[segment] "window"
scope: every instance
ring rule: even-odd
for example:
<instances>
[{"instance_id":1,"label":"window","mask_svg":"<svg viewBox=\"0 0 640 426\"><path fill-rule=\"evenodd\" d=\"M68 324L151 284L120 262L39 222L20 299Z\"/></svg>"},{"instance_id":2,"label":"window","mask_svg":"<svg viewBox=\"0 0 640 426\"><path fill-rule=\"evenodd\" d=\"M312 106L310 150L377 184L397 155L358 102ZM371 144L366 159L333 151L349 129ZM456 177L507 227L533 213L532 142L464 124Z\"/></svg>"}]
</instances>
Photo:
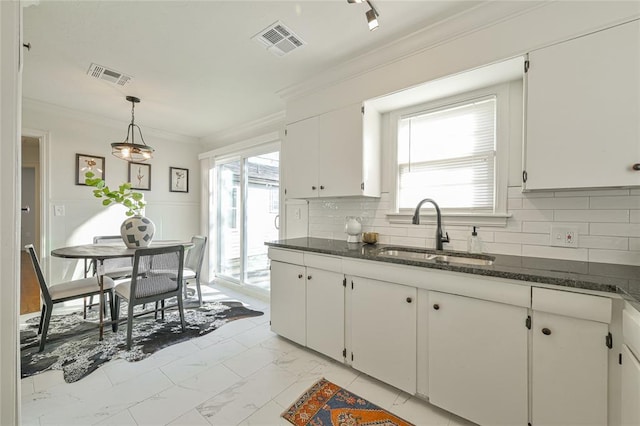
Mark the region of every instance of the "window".
<instances>
[{"instance_id":1,"label":"window","mask_svg":"<svg viewBox=\"0 0 640 426\"><path fill-rule=\"evenodd\" d=\"M421 199L433 198L445 213L488 215L501 214L506 212L506 188L507 154L501 151L507 151L507 143L499 143L504 132L500 126L506 127L505 109L501 102L508 103L508 85L504 84L462 95L408 108L391 113L391 123L396 126L393 132L397 137L396 178L396 205L399 212L413 210ZM502 183L505 187L500 189Z\"/></svg>"}]
</instances>

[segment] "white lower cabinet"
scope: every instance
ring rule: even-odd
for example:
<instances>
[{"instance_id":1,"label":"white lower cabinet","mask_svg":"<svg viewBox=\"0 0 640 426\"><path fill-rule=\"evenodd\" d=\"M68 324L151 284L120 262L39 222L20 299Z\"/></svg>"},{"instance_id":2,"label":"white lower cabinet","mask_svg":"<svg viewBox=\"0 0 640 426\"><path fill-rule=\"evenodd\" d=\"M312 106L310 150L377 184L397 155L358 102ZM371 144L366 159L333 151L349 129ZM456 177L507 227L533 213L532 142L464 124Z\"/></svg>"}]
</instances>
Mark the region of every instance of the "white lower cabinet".
<instances>
[{"instance_id":1,"label":"white lower cabinet","mask_svg":"<svg viewBox=\"0 0 640 426\"><path fill-rule=\"evenodd\" d=\"M404 391L412 395L416 393L416 302L417 288L359 277L347 277L347 288L352 287L350 311L352 367Z\"/></svg>"},{"instance_id":2,"label":"white lower cabinet","mask_svg":"<svg viewBox=\"0 0 640 426\"><path fill-rule=\"evenodd\" d=\"M428 335L429 361L428 378L429 399L431 403L477 423L485 425L526 425L528 420L527 344L528 336L527 322L528 310L522 307L437 292L429 292Z\"/></svg>"},{"instance_id":3,"label":"white lower cabinet","mask_svg":"<svg viewBox=\"0 0 640 426\"><path fill-rule=\"evenodd\" d=\"M270 304L271 310L271 330L276 333L301 345L306 345L306 267L272 260L271 268Z\"/></svg>"},{"instance_id":4,"label":"white lower cabinet","mask_svg":"<svg viewBox=\"0 0 640 426\"><path fill-rule=\"evenodd\" d=\"M306 341L308 347L337 360L343 362L344 358L343 351L345 347L345 299L344 274L308 267L306 271Z\"/></svg>"},{"instance_id":5,"label":"white lower cabinet","mask_svg":"<svg viewBox=\"0 0 640 426\"><path fill-rule=\"evenodd\" d=\"M611 300L607 298L545 289L534 288L533 293L531 383L531 412L532 424L536 426L553 425L606 425L608 421L608 338L609 328L608 323L611 317Z\"/></svg>"},{"instance_id":6,"label":"white lower cabinet","mask_svg":"<svg viewBox=\"0 0 640 426\"><path fill-rule=\"evenodd\" d=\"M622 381L621 404L621 424L624 426L635 426L640 425L640 362L631 351L627 345L622 345Z\"/></svg>"}]
</instances>

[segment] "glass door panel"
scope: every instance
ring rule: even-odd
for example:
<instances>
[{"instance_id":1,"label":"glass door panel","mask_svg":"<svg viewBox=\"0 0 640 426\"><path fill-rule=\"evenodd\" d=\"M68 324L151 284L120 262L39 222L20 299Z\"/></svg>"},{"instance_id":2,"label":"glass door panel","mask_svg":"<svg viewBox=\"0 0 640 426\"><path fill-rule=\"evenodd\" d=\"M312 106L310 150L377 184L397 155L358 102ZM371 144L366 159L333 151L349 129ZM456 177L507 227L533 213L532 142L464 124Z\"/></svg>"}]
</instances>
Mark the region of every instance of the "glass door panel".
<instances>
[{"instance_id":1,"label":"glass door panel","mask_svg":"<svg viewBox=\"0 0 640 426\"><path fill-rule=\"evenodd\" d=\"M279 201L279 152L273 152L246 158L244 163L246 192L245 210L244 255L244 283L268 291L270 280L269 261L267 255L267 247L264 242L278 239Z\"/></svg>"},{"instance_id":2,"label":"glass door panel","mask_svg":"<svg viewBox=\"0 0 640 426\"><path fill-rule=\"evenodd\" d=\"M217 184L217 221L218 225L217 236L217 275L237 281L241 280L241 226L242 220L240 204L241 194L240 184L241 180L240 159L216 166Z\"/></svg>"}]
</instances>

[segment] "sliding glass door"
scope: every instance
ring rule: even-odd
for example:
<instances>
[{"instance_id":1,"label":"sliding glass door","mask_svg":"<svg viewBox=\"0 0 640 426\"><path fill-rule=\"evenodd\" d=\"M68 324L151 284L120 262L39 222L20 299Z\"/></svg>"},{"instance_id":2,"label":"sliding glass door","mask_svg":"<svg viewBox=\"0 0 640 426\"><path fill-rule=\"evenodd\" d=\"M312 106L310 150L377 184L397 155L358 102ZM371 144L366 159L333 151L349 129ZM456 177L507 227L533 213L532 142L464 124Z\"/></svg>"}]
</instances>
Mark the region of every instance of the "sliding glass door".
<instances>
[{"instance_id":1,"label":"sliding glass door","mask_svg":"<svg viewBox=\"0 0 640 426\"><path fill-rule=\"evenodd\" d=\"M268 292L270 280L266 241L278 239L279 201L279 152L270 150L269 152L240 155L219 163L216 167L217 185L216 197L217 213L217 262L216 275L220 278Z\"/></svg>"}]
</instances>

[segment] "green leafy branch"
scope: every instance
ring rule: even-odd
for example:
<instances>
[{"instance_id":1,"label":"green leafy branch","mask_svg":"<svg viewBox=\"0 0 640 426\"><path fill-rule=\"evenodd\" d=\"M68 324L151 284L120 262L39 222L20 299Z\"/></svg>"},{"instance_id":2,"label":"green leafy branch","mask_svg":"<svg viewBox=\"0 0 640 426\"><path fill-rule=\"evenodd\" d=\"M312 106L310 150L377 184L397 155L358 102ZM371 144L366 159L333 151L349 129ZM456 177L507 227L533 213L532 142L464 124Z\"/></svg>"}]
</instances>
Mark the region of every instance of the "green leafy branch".
<instances>
[{"instance_id":1,"label":"green leafy branch","mask_svg":"<svg viewBox=\"0 0 640 426\"><path fill-rule=\"evenodd\" d=\"M106 184L104 180L98 177L91 171L85 172L85 185L94 187L93 194L96 198L103 198L102 203L103 206L108 206L112 204L120 204L124 206L128 209L125 214L128 216L141 215L146 204L143 199L143 194L132 190L131 183L125 183L120 185L117 190L111 190Z\"/></svg>"}]
</instances>

